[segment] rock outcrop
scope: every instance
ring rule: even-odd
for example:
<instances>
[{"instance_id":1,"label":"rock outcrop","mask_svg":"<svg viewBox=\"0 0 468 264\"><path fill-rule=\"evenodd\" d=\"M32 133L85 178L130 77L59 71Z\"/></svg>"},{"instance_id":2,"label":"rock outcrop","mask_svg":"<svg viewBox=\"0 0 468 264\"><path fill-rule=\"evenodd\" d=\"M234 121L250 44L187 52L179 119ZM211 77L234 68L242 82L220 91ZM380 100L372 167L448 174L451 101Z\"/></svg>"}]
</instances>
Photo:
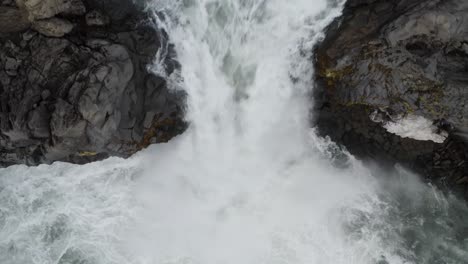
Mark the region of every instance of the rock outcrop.
<instances>
[{"instance_id":1,"label":"rock outcrop","mask_svg":"<svg viewBox=\"0 0 468 264\"><path fill-rule=\"evenodd\" d=\"M348 0L343 15L328 28L327 36L317 49L317 78L320 84L316 94L318 116L315 121L323 134L344 145L358 156L372 158L379 157L391 162L400 162L422 174L428 179L447 189L456 190L468 197L468 15L468 2L461 0L390 0ZM414 126L413 131L397 131L405 128L402 124ZM425 126L413 124L421 121Z\"/></svg>"},{"instance_id":2,"label":"rock outcrop","mask_svg":"<svg viewBox=\"0 0 468 264\"><path fill-rule=\"evenodd\" d=\"M128 156L152 143L165 142L182 132L186 125L183 120L183 108L185 96L182 92L169 89L165 79L179 66L174 60L173 48L168 42L166 33L158 28L154 18L130 1L118 1L118 4L111 1L101 0L83 2L79 0L27 0L14 2L0 1L0 22L7 16L28 17L16 26L0 23L0 166L23 163L31 165L56 161L66 161L80 163L101 159L111 155ZM150 67L158 55L158 75Z\"/></svg>"}]
</instances>

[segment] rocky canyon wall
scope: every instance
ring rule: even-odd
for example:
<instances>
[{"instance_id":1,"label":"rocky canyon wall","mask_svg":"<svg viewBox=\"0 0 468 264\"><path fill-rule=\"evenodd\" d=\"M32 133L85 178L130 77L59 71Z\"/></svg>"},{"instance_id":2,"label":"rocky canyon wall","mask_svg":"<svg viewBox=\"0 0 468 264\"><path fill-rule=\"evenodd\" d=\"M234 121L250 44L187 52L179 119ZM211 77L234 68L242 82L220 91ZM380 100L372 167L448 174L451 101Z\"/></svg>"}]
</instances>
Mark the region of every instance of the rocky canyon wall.
<instances>
[{"instance_id":1,"label":"rocky canyon wall","mask_svg":"<svg viewBox=\"0 0 468 264\"><path fill-rule=\"evenodd\" d=\"M328 28L326 38L317 49L316 62L319 87L315 95L317 117L315 121L323 135L329 135L332 139L345 146L353 153L364 158L380 159L392 163L399 162L422 174L426 179L446 189L454 190L468 197L468 83L468 2L461 0L348 0L343 15Z\"/></svg>"},{"instance_id":2,"label":"rocky canyon wall","mask_svg":"<svg viewBox=\"0 0 468 264\"><path fill-rule=\"evenodd\" d=\"M159 29L154 16L129 0L20 0L16 1L2 0L0 4L0 166L25 163L31 165L61 161L80 163L101 159L111 155L126 157L152 143L165 142L186 129L183 118L184 92L167 89L166 78L179 66L174 59L174 52L164 31ZM159 57L157 69L149 67Z\"/></svg>"}]
</instances>

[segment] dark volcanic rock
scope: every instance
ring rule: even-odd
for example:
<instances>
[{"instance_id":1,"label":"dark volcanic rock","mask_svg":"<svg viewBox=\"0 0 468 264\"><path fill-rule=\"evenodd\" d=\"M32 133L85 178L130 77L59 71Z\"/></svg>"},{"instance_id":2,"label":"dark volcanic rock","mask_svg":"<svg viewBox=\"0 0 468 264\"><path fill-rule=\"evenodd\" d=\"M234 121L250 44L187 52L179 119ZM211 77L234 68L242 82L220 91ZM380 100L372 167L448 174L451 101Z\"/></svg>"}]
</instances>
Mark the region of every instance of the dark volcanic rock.
<instances>
[{"instance_id":1,"label":"dark volcanic rock","mask_svg":"<svg viewBox=\"0 0 468 264\"><path fill-rule=\"evenodd\" d=\"M468 146L466 142L468 127L468 2L461 0L349 0L346 4L342 17L336 20L328 29L326 38L318 48L316 61L319 86L316 94L318 111L317 123L322 133L343 144L352 152L362 157L380 157L392 162L401 162L421 173L431 180L449 188L460 190L468 197ZM438 131L449 134L448 139L442 143L405 138L390 133L381 125L390 122L395 122L409 116L423 117L433 122ZM381 116L380 123L373 122L370 117L376 113Z\"/></svg>"},{"instance_id":2,"label":"dark volcanic rock","mask_svg":"<svg viewBox=\"0 0 468 264\"><path fill-rule=\"evenodd\" d=\"M0 31L0 48L0 166L22 163L30 164L47 163L60 160L81 163L103 158L110 155L127 156L152 143L165 142L185 130L182 109L186 97L181 91L168 90L164 76L156 75L149 68L158 53L167 55L159 64L165 69L158 69L159 73L168 76L178 67L172 57L174 53L168 43L166 33L158 29L153 18L128 1L120 1L115 7L111 1L90 1L76 9L76 1L55 1L62 3L74 3L75 7L61 7L52 13L61 13L60 18L52 17L31 22L34 29L24 30L24 26L14 32ZM47 33L57 32L58 28L46 29L44 34L37 33L37 21L49 21L54 19L65 21L73 27L56 35ZM37 11L34 15L39 16L44 13ZM84 10L90 10L88 16Z\"/></svg>"}]
</instances>

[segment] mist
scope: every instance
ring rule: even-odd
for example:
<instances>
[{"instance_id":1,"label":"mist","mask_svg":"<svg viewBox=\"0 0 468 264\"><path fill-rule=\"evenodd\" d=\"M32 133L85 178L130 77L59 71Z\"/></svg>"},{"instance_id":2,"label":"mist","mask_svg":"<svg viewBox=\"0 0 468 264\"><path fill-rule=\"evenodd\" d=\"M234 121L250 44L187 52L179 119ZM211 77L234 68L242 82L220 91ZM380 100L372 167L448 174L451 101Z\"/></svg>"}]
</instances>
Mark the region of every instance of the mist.
<instances>
[{"instance_id":1,"label":"mist","mask_svg":"<svg viewBox=\"0 0 468 264\"><path fill-rule=\"evenodd\" d=\"M182 89L188 94L186 118L190 125L187 131L168 143L151 146L126 160L116 158L81 166L58 163L31 168L16 166L0 170L0 262L9 264L30 263L105 263L166 264L333 263L392 263L459 263L468 258L466 241L458 237L459 231L468 228L456 215L468 211L455 197L446 196L419 180L417 176L401 167L388 170L358 160L326 138L319 137L310 124L311 94L313 90L313 48L323 37L324 28L340 14L344 1L268 0L194 0L190 1L156 1L150 5L175 46L182 71L166 76L173 89ZM165 13L165 20L156 14ZM155 60L155 72L160 64Z\"/></svg>"}]
</instances>

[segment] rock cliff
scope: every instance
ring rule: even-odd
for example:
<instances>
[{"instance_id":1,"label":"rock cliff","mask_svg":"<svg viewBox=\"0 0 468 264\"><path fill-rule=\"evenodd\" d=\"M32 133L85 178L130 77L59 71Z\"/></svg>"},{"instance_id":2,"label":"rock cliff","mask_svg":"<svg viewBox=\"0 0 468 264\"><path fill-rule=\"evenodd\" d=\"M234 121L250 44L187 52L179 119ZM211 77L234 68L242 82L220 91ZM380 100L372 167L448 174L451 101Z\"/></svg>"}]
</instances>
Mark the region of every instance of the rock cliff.
<instances>
[{"instance_id":1,"label":"rock cliff","mask_svg":"<svg viewBox=\"0 0 468 264\"><path fill-rule=\"evenodd\" d=\"M31 165L56 161L67 161L81 163L100 159L110 155L127 156L152 143L165 142L185 129L182 110L184 103L183 92L168 89L166 79L178 65L173 59L174 53L165 32L159 29L153 16L129 1L99 0L19 0L15 2L2 0L0 4L0 166L23 163ZM157 68L149 67L158 58Z\"/></svg>"},{"instance_id":2,"label":"rock cliff","mask_svg":"<svg viewBox=\"0 0 468 264\"><path fill-rule=\"evenodd\" d=\"M328 28L325 39L317 49L316 65L319 87L315 93L317 117L315 121L321 132L347 147L350 151L364 158L381 158L392 163L399 162L423 174L426 178L444 188L455 190L468 197L468 83L468 2L461 0L350 0L346 3L343 15Z\"/></svg>"}]
</instances>

